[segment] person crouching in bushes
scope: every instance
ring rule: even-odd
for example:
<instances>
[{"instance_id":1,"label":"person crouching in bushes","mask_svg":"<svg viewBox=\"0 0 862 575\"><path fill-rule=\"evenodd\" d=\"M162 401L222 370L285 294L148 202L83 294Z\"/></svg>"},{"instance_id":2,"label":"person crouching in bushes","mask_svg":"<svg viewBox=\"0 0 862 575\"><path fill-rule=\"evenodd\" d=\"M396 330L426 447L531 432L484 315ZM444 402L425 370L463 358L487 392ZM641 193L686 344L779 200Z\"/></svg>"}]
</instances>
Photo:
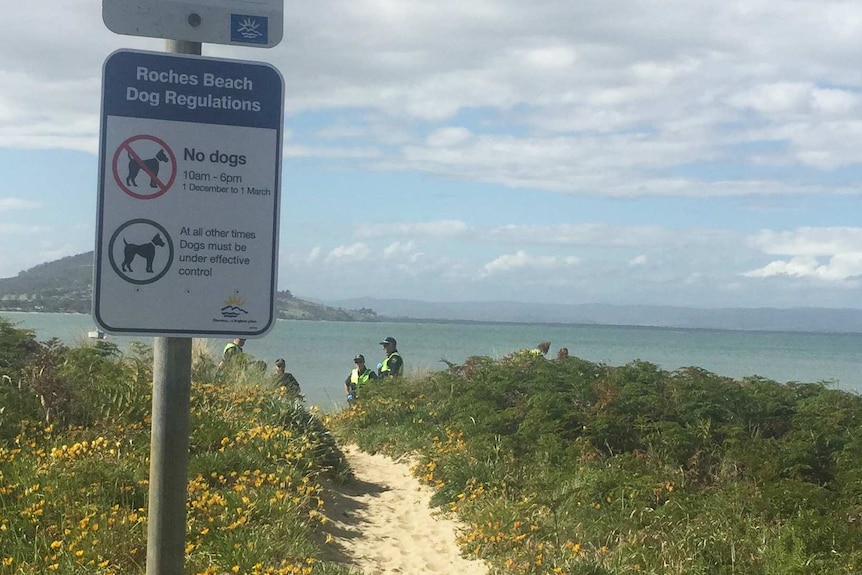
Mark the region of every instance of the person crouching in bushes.
<instances>
[{"instance_id":1,"label":"person crouching in bushes","mask_svg":"<svg viewBox=\"0 0 862 575\"><path fill-rule=\"evenodd\" d=\"M512 364L528 363L540 358L545 359L549 351L551 345L551 341L542 341L534 348L525 348L512 353L501 358L500 362L505 365Z\"/></svg>"},{"instance_id":2,"label":"person crouching in bushes","mask_svg":"<svg viewBox=\"0 0 862 575\"><path fill-rule=\"evenodd\" d=\"M551 345L551 341L544 341L539 343L536 348L533 352L537 357L541 356L542 357L546 357L549 351Z\"/></svg>"},{"instance_id":3,"label":"person crouching in bushes","mask_svg":"<svg viewBox=\"0 0 862 575\"><path fill-rule=\"evenodd\" d=\"M361 353L354 357L354 367L348 376L345 381L345 388L348 404L352 407L359 395L361 389L368 380L377 378L377 374L365 365L365 358Z\"/></svg>"},{"instance_id":4,"label":"person crouching in bushes","mask_svg":"<svg viewBox=\"0 0 862 575\"><path fill-rule=\"evenodd\" d=\"M275 363L275 384L276 388L285 390L285 394L289 396L298 397L301 395L300 385L292 373L285 371L286 363L283 358L278 358Z\"/></svg>"}]
</instances>

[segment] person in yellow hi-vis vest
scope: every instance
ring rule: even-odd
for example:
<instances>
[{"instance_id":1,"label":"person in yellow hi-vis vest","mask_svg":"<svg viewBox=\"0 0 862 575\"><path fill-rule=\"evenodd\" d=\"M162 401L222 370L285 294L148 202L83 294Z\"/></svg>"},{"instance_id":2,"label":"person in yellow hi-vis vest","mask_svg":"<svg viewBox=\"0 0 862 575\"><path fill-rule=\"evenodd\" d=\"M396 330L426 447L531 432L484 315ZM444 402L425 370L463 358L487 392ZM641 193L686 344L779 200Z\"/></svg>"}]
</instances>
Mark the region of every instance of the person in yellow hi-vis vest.
<instances>
[{"instance_id":1,"label":"person in yellow hi-vis vest","mask_svg":"<svg viewBox=\"0 0 862 575\"><path fill-rule=\"evenodd\" d=\"M368 380L377 378L377 374L365 365L365 357L361 354L354 356L354 362L355 366L348 376L345 381L345 389L348 403L352 406L359 396L359 392L364 385Z\"/></svg>"},{"instance_id":2,"label":"person in yellow hi-vis vest","mask_svg":"<svg viewBox=\"0 0 862 575\"><path fill-rule=\"evenodd\" d=\"M223 352L223 357L219 364L218 364L215 377L217 381L221 381L224 377L226 369L229 363L238 358L244 358L243 347L246 342L245 338L237 337L225 345Z\"/></svg>"},{"instance_id":3,"label":"person in yellow hi-vis vest","mask_svg":"<svg viewBox=\"0 0 862 575\"><path fill-rule=\"evenodd\" d=\"M380 364L378 372L379 377L392 377L402 375L403 371L403 360L397 349L397 343L394 337L387 337L379 344L383 346L387 357Z\"/></svg>"}]
</instances>

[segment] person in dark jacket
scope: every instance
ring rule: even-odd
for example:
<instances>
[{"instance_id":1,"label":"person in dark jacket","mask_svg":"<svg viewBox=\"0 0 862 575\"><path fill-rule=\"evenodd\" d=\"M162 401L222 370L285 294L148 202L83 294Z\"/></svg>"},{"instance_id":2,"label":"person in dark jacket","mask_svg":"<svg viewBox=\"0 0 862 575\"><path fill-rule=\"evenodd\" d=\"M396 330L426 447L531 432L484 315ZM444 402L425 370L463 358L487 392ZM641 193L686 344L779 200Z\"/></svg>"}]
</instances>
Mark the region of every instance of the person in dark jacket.
<instances>
[{"instance_id":1,"label":"person in dark jacket","mask_svg":"<svg viewBox=\"0 0 862 575\"><path fill-rule=\"evenodd\" d=\"M286 363L283 358L278 358L275 363L275 386L278 388L285 388L287 395L297 396L301 395L300 386L297 380L292 373L285 371Z\"/></svg>"}]
</instances>

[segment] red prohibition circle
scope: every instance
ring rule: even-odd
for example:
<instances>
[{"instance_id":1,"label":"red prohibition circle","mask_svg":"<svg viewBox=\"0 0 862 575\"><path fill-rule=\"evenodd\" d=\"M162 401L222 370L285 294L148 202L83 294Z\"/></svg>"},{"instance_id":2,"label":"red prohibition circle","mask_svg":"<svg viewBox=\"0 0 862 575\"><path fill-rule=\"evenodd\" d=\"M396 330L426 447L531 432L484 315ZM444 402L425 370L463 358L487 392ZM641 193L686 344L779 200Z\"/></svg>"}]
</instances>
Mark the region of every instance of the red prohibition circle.
<instances>
[{"instance_id":1,"label":"red prohibition circle","mask_svg":"<svg viewBox=\"0 0 862 575\"><path fill-rule=\"evenodd\" d=\"M171 149L164 141L157 137L149 135L138 135L127 139L119 145L113 157L112 168L113 174L116 182L125 193L137 199L154 199L159 197L169 190L175 180L177 173L176 157ZM146 161L139 156L130 144L140 140L149 140L158 144L165 151L170 161L171 175L165 184L159 179L157 173L148 168ZM148 180L157 184L157 192L152 194L140 194L130 189L124 182L119 173L119 163L124 150L132 160L137 164L139 172L143 172Z\"/></svg>"}]
</instances>

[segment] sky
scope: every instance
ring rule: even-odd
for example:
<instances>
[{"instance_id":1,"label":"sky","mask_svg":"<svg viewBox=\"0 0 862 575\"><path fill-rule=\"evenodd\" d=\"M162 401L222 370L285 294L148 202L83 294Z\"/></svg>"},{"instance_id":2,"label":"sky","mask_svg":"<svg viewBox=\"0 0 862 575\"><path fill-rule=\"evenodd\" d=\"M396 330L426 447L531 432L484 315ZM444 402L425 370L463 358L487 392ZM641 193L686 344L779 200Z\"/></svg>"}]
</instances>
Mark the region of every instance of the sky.
<instances>
[{"instance_id":1,"label":"sky","mask_svg":"<svg viewBox=\"0 0 862 575\"><path fill-rule=\"evenodd\" d=\"M862 307L862 4L829 0L470 0L316 0L285 3L284 40L272 49L203 44L204 56L267 62L280 70L285 82L278 286L298 296L328 301L363 296L439 301L501 301L675 305L699 307ZM4 4L0 56L0 277L9 277L38 264L94 249L102 65L110 53L120 48L165 51L165 40L117 35L103 25L100 0L33 0Z\"/></svg>"}]
</instances>

